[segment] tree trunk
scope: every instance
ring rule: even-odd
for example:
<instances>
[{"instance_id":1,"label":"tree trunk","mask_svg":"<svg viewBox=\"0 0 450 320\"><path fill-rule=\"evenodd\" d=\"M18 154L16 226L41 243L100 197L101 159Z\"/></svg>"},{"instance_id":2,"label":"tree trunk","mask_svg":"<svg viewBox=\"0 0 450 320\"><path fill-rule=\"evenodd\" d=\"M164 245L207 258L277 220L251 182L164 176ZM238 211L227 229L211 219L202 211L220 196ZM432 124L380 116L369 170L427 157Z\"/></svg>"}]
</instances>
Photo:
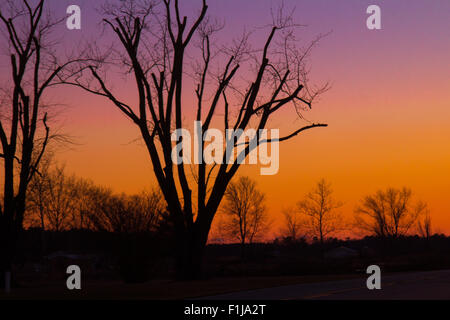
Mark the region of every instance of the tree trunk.
<instances>
[{"instance_id":1,"label":"tree trunk","mask_svg":"<svg viewBox=\"0 0 450 320\"><path fill-rule=\"evenodd\" d=\"M244 260L245 260L246 256L246 241L244 237L241 241L241 259Z\"/></svg>"},{"instance_id":2,"label":"tree trunk","mask_svg":"<svg viewBox=\"0 0 450 320\"><path fill-rule=\"evenodd\" d=\"M204 252L206 245L206 241L202 241L196 233L196 231L189 236L183 237L177 240L177 249L176 276L177 280L197 280L202 278L203 272L203 262Z\"/></svg>"},{"instance_id":3,"label":"tree trunk","mask_svg":"<svg viewBox=\"0 0 450 320\"><path fill-rule=\"evenodd\" d=\"M3 218L0 224L0 279L0 283L1 287L6 289L5 286L6 273L9 272L12 276L13 272L12 267L15 251L17 239L17 233L15 232L13 224Z\"/></svg>"},{"instance_id":4,"label":"tree trunk","mask_svg":"<svg viewBox=\"0 0 450 320\"><path fill-rule=\"evenodd\" d=\"M189 229L182 232L176 232L176 246L177 244L176 253L176 278L179 280L197 280L203 278L203 260L209 232L210 228L210 223L206 224L202 224L197 221Z\"/></svg>"}]
</instances>

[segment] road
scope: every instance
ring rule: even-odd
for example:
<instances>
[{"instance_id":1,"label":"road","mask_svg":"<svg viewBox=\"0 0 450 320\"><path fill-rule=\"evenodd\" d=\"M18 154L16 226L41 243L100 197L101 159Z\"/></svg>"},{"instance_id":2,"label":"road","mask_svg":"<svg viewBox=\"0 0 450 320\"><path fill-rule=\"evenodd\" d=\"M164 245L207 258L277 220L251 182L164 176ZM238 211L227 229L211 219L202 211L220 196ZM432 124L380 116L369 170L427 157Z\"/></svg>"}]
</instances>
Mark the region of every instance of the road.
<instances>
[{"instance_id":1,"label":"road","mask_svg":"<svg viewBox=\"0 0 450 320\"><path fill-rule=\"evenodd\" d=\"M368 290L366 284L366 278L360 279L355 279L316 283L300 284L231 293L201 298L205 300L292 300L309 299L356 300L374 300L381 299L393 300L440 299L450 299L450 270L442 270L440 271L401 273L381 276L381 290Z\"/></svg>"}]
</instances>

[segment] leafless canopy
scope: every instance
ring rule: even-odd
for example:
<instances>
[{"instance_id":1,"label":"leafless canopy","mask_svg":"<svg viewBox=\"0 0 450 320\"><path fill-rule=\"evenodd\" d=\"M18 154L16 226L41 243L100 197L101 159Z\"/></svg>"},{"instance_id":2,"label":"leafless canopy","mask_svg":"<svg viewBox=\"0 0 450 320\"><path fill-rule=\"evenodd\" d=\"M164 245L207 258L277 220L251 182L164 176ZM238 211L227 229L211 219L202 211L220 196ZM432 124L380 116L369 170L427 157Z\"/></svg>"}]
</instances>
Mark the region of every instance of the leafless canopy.
<instances>
[{"instance_id":1,"label":"leafless canopy","mask_svg":"<svg viewBox=\"0 0 450 320\"><path fill-rule=\"evenodd\" d=\"M97 63L89 67L90 73L82 72L76 80L66 82L106 98L138 127L149 153L156 178L168 205L168 210L177 222L176 226L183 243L195 242L197 247L202 247L206 242L211 223L228 185L241 164L237 161L229 162L224 151L221 164L208 165L201 159L199 165L175 164L171 157L172 144L171 137L174 129L190 128L187 119L192 109L191 100L185 89L194 82L191 98L196 102L192 120L202 121L202 133L214 125L225 129L263 129L269 125L269 119L282 109L290 108L301 117L303 111L311 107L315 97L326 89L327 85L314 90L308 83L307 56L320 37L304 48L298 48L295 30L300 26L295 24L292 15L286 15L279 11L273 13L273 22L267 29L267 38L260 48L252 48L251 43L251 32L244 32L241 38L221 44L217 35L224 26L222 22L207 15L209 5L203 0L199 11L192 20L183 15L178 0L164 0L160 2L150 0L126 1L109 2L102 7L106 32L113 31L116 41L111 50L98 54L98 50L92 49L97 55ZM108 81L114 68L134 79L137 101L124 101ZM280 137L279 141L287 140L308 129L327 126L320 123L305 123L284 136ZM243 154L248 155L250 148L248 143ZM204 150L206 145L202 140L199 150ZM262 142L258 134L257 146Z\"/></svg>"},{"instance_id":2,"label":"leafless canopy","mask_svg":"<svg viewBox=\"0 0 450 320\"><path fill-rule=\"evenodd\" d=\"M42 230L48 230L59 231L71 229L85 229L121 233L154 232L158 226L165 208L161 194L157 190L145 191L135 195L115 194L108 188L95 185L92 181L67 174L64 166L45 162L45 166L41 165L41 175L35 175L31 182L27 202L26 222L29 226L38 227Z\"/></svg>"},{"instance_id":3,"label":"leafless canopy","mask_svg":"<svg viewBox=\"0 0 450 320\"><path fill-rule=\"evenodd\" d=\"M426 212L427 205L422 202L412 203L412 190L403 186L403 189L389 188L384 191L380 190L373 195L366 196L362 201L360 206L355 210L356 226L361 229L374 235L381 237L396 237L406 235L411 228L422 214Z\"/></svg>"},{"instance_id":4,"label":"leafless canopy","mask_svg":"<svg viewBox=\"0 0 450 320\"><path fill-rule=\"evenodd\" d=\"M106 231L120 233L128 233L151 232L155 231L162 216L164 209L163 201L160 193L156 191L144 192L134 195L127 195L123 194L119 195L105 194L103 189L93 188L87 195L89 200L90 206L85 213L91 222L94 230Z\"/></svg>"},{"instance_id":5,"label":"leafless canopy","mask_svg":"<svg viewBox=\"0 0 450 320\"><path fill-rule=\"evenodd\" d=\"M280 231L282 237L286 238L292 241L296 241L305 236L306 230L304 220L300 215L298 211L294 206L289 208L285 208L282 212L283 216L283 225Z\"/></svg>"},{"instance_id":6,"label":"leafless canopy","mask_svg":"<svg viewBox=\"0 0 450 320\"><path fill-rule=\"evenodd\" d=\"M331 184L324 179L321 179L317 184L313 190L306 194L306 195L297 205L300 215L306 218L304 224L312 237L317 237L322 245L326 238L336 232L343 230L344 226L341 214L336 210L343 205L342 203L334 199Z\"/></svg>"},{"instance_id":7,"label":"leafless canopy","mask_svg":"<svg viewBox=\"0 0 450 320\"><path fill-rule=\"evenodd\" d=\"M429 239L432 235L433 234L432 227L432 220L430 215L428 210L422 219L419 218L417 223L417 227L419 234L422 238Z\"/></svg>"},{"instance_id":8,"label":"leafless canopy","mask_svg":"<svg viewBox=\"0 0 450 320\"><path fill-rule=\"evenodd\" d=\"M261 237L267 229L269 222L265 205L265 196L257 188L255 182L248 177L243 176L230 184L225 195L225 201L223 207L223 212L227 217L224 228L230 238L237 240L243 245L247 243L252 243L257 237Z\"/></svg>"}]
</instances>

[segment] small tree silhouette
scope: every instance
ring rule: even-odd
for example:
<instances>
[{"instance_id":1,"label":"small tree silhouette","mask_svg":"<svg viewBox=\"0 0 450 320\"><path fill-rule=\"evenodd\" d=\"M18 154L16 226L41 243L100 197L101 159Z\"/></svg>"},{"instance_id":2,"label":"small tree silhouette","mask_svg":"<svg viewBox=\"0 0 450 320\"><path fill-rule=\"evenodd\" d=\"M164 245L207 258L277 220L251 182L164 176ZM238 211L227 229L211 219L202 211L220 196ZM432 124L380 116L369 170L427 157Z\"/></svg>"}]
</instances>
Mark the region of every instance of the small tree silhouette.
<instances>
[{"instance_id":1,"label":"small tree silhouette","mask_svg":"<svg viewBox=\"0 0 450 320\"><path fill-rule=\"evenodd\" d=\"M366 232L383 238L388 237L396 238L407 234L420 216L426 212L427 205L423 202L412 203L412 191L408 188L404 187L400 189L388 188L385 190L378 190L375 194L367 196L363 199L360 205L355 211L355 219L356 227Z\"/></svg>"},{"instance_id":2,"label":"small tree silhouette","mask_svg":"<svg viewBox=\"0 0 450 320\"><path fill-rule=\"evenodd\" d=\"M298 240L300 236L304 237L305 228L305 224L302 218L303 218L295 207L289 207L282 210L283 218L283 225L281 229L281 236L285 237L292 241Z\"/></svg>"},{"instance_id":3,"label":"small tree silhouette","mask_svg":"<svg viewBox=\"0 0 450 320\"><path fill-rule=\"evenodd\" d=\"M430 215L428 211L423 218L424 219L418 219L418 223L417 221L418 227L418 231L420 236L427 240L429 240L432 235L432 220Z\"/></svg>"},{"instance_id":4,"label":"small tree silhouette","mask_svg":"<svg viewBox=\"0 0 450 320\"><path fill-rule=\"evenodd\" d=\"M246 243L252 243L258 237L265 233L269 226L269 220L266 212L265 201L265 195L257 189L255 182L248 177L244 176L230 183L225 194L225 200L223 206L223 213L229 217L224 222L224 228L229 237L233 239L237 239L241 244L243 254L244 253Z\"/></svg>"},{"instance_id":5,"label":"small tree silhouette","mask_svg":"<svg viewBox=\"0 0 450 320\"><path fill-rule=\"evenodd\" d=\"M344 228L341 214L335 210L342 206L341 202L335 200L332 195L333 191L331 187L331 184L324 179L321 179L316 185L316 187L305 196L302 200L298 202L297 207L300 215L304 217L304 225L311 236L317 238L322 246L327 237Z\"/></svg>"}]
</instances>

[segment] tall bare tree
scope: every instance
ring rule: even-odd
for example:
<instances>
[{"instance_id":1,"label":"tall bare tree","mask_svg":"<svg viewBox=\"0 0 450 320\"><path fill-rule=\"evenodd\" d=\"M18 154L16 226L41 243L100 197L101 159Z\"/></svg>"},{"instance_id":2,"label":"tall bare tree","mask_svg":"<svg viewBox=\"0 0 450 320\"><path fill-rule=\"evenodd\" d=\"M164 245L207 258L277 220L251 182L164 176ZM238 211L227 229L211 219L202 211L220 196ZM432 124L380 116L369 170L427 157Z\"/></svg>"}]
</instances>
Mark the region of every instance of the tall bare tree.
<instances>
[{"instance_id":1,"label":"tall bare tree","mask_svg":"<svg viewBox=\"0 0 450 320\"><path fill-rule=\"evenodd\" d=\"M0 206L0 273L10 274L12 262L15 255L16 243L23 224L28 185L37 171L40 162L52 137L43 101L45 91L59 81L59 77L75 62L80 62L73 59L59 61L52 46L56 44L50 36L53 29L62 20L54 20L44 10L44 0L38 1L34 7L32 1L24 0L19 1L7 0L0 3L0 23L1 33L5 35L10 65L10 81L2 88L3 95L1 104L0 123L0 159L3 169L3 196Z\"/></svg>"},{"instance_id":2,"label":"tall bare tree","mask_svg":"<svg viewBox=\"0 0 450 320\"><path fill-rule=\"evenodd\" d=\"M225 194L225 200L223 206L223 213L228 216L224 227L227 233L230 237L240 241L242 248L248 243L252 243L258 237L264 234L268 227L270 222L266 212L265 201L265 197L263 193L257 189L256 182L245 176L244 176L230 183Z\"/></svg>"},{"instance_id":3,"label":"tall bare tree","mask_svg":"<svg viewBox=\"0 0 450 320\"><path fill-rule=\"evenodd\" d=\"M423 202L412 203L412 191L408 188L404 187L400 189L390 188L383 190L378 190L375 194L367 196L363 199L360 205L355 211L355 218L356 226L366 232L381 237L391 237L395 238L407 234L420 216L426 211L427 205Z\"/></svg>"},{"instance_id":4,"label":"tall bare tree","mask_svg":"<svg viewBox=\"0 0 450 320\"><path fill-rule=\"evenodd\" d=\"M193 19L183 16L178 1L165 0L158 2L149 0L133 1L126 0L116 4L110 3L104 7L105 17L104 22L116 36L115 49L99 58L99 63L90 67L91 75L70 83L97 95L105 97L137 126L148 151L156 178L167 203L168 210L174 221L178 241L177 264L179 277L190 278L200 275L203 254L211 224L224 195L228 185L240 166L240 157L230 160L225 153L217 156L223 161L207 164L202 153L208 145L201 139L199 143L199 164L177 163L171 158L173 129L188 129L186 118L190 104L186 103L186 79L189 75L195 83L194 96L196 100L195 120L202 122L201 131L205 132L213 125L220 123L224 131L228 129L245 130L251 127L258 129L266 128L270 119L280 111L291 106L298 115L312 106L313 99L325 90L326 86L316 90L308 85L307 57L320 36L304 48L298 48L295 33L296 25L291 17L277 12L269 29L267 38L260 48L251 48L249 32L230 45L220 45L216 34L224 26L207 16L208 6L204 0L197 16ZM123 101L118 93L113 91L107 80L109 76L104 66L111 66L121 64L120 71L133 76L138 99L136 103ZM300 126L285 136L279 137L276 141L284 141L294 137L306 130L327 125L309 122ZM262 138L257 130L255 146L275 141L270 138ZM240 155L247 156L253 148L248 141ZM227 142L233 147L237 146L238 138ZM177 136L179 144L183 138Z\"/></svg>"},{"instance_id":5,"label":"tall bare tree","mask_svg":"<svg viewBox=\"0 0 450 320\"><path fill-rule=\"evenodd\" d=\"M334 199L331 184L324 179L321 179L316 185L314 189L311 191L297 204L299 212L305 218L305 226L312 237L317 237L322 245L327 237L343 228L342 217L340 213L336 211L342 204L342 203Z\"/></svg>"}]
</instances>

